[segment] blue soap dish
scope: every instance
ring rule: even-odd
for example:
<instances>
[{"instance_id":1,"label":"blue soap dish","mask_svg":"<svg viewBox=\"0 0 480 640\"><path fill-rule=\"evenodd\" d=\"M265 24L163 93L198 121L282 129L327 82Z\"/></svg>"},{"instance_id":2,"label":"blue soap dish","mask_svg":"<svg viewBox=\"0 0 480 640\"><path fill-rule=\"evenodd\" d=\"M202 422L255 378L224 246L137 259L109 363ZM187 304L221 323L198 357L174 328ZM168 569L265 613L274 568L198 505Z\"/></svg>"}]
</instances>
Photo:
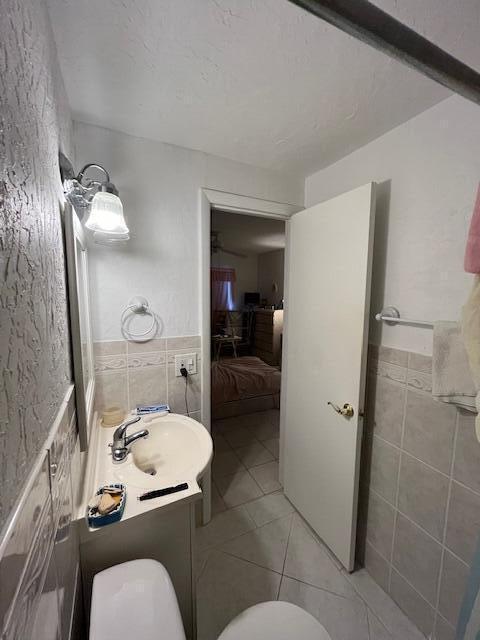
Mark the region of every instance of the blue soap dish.
<instances>
[{"instance_id":1,"label":"blue soap dish","mask_svg":"<svg viewBox=\"0 0 480 640\"><path fill-rule=\"evenodd\" d=\"M125 507L126 499L126 486L122 483L114 483L102 486L96 493L96 495L102 495L107 488L121 490L121 497L119 505L112 511L107 514L100 514L93 508L88 508L87 513L87 517L88 525L93 528L96 528L117 522L122 518Z\"/></svg>"}]
</instances>

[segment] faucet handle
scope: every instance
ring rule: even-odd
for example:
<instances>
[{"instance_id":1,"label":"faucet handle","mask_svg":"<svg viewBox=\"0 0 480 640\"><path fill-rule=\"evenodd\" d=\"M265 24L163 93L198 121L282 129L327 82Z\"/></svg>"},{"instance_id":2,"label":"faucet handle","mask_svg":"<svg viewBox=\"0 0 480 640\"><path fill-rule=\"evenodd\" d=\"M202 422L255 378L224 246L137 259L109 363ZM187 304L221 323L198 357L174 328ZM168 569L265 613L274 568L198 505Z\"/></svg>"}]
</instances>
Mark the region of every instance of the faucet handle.
<instances>
[{"instance_id":1,"label":"faucet handle","mask_svg":"<svg viewBox=\"0 0 480 640\"><path fill-rule=\"evenodd\" d=\"M129 426L136 423L140 421L141 417L142 416L137 416L123 423L115 430L113 438L114 442L124 438L126 430Z\"/></svg>"}]
</instances>

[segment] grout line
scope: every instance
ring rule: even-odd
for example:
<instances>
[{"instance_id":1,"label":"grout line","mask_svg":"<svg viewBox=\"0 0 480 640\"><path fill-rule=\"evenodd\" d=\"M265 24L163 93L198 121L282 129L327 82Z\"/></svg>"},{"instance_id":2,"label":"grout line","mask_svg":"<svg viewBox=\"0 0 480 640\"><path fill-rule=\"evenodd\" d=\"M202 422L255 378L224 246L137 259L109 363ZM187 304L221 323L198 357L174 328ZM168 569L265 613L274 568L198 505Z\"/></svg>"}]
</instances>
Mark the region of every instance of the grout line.
<instances>
[{"instance_id":1,"label":"grout line","mask_svg":"<svg viewBox=\"0 0 480 640\"><path fill-rule=\"evenodd\" d=\"M280 595L281 589L284 577L283 573L282 575L279 584L277 595L276 601L277 600L278 602Z\"/></svg>"},{"instance_id":2,"label":"grout line","mask_svg":"<svg viewBox=\"0 0 480 640\"><path fill-rule=\"evenodd\" d=\"M397 508L398 513L412 524L419 528L421 531L440 546L442 546L442 542L436 538L419 524L410 517L403 512ZM448 547L444 547L448 552L464 565L467 567L469 566L467 563ZM374 495L390 506L393 506L373 489L369 489ZM371 542L368 538L369 544L379 553L375 546ZM383 554L378 554L380 555L384 558Z\"/></svg>"},{"instance_id":3,"label":"grout line","mask_svg":"<svg viewBox=\"0 0 480 640\"><path fill-rule=\"evenodd\" d=\"M368 607L367 608L366 615L367 627L368 639L371 640L372 640L372 635L371 630L369 617L368 612ZM365 604L364 602L365 606L367 606L366 604Z\"/></svg>"},{"instance_id":4,"label":"grout line","mask_svg":"<svg viewBox=\"0 0 480 640\"><path fill-rule=\"evenodd\" d=\"M407 411L408 393L407 385L405 380L405 389L403 409L402 424L400 443L401 452L399 458L397 473L397 477L395 497L393 528L389 564L388 587L389 594L391 590L391 586L393 567L393 558L398 516L398 503L400 484L400 480L403 452L403 447L405 432L406 415ZM407 362L408 364L408 357Z\"/></svg>"},{"instance_id":5,"label":"grout line","mask_svg":"<svg viewBox=\"0 0 480 640\"><path fill-rule=\"evenodd\" d=\"M452 478L452 481L461 486L461 487L470 491L480 497L480 491L477 489L475 489L453 476L453 467L451 474L446 473L442 471L421 459L417 457L408 451L403 449L398 445L387 440L379 435L372 432L372 436L380 441L385 444L395 449L401 453L404 453L411 458L421 463L431 470L435 471L441 475L448 479ZM384 498L385 501L394 506L394 505ZM455 419L459 420L458 417Z\"/></svg>"},{"instance_id":6,"label":"grout line","mask_svg":"<svg viewBox=\"0 0 480 640\"><path fill-rule=\"evenodd\" d=\"M394 568L395 571L409 586L429 607L433 612L435 615L435 607L429 602L425 596L421 594L415 586L396 568ZM412 623L416 626L417 626L415 622L413 622L413 620L407 616ZM401 610L400 605L396 605L399 606Z\"/></svg>"},{"instance_id":7,"label":"grout line","mask_svg":"<svg viewBox=\"0 0 480 640\"><path fill-rule=\"evenodd\" d=\"M386 634L388 635L391 640L393 640L394 636L392 633L383 622L371 606L365 601L365 605L367 608L367 616L369 624L369 633L371 633L370 621L370 617L373 616L376 620L379 625L384 629ZM411 621L401 609L404 616L411 622ZM371 635L369 640L375 640ZM392 599L392 602L396 603Z\"/></svg>"},{"instance_id":8,"label":"grout line","mask_svg":"<svg viewBox=\"0 0 480 640\"><path fill-rule=\"evenodd\" d=\"M455 463L456 450L459 426L459 413L457 410L453 445L450 466L450 474L445 511L444 526L442 540L442 549L439 569L437 581L437 590L435 604L435 609L433 633L435 635L438 616L439 614L439 607L443 570L446 548L446 542L450 504L452 488L454 463Z\"/></svg>"},{"instance_id":9,"label":"grout line","mask_svg":"<svg viewBox=\"0 0 480 640\"><path fill-rule=\"evenodd\" d=\"M383 560L388 564L390 564L388 560L383 553L378 550L372 543L370 540L371 539L366 538L366 543L374 550L377 555L379 555L382 560ZM376 582L375 580L376 584L379 584ZM367 567L362 567L365 568ZM368 573L368 568L367 571Z\"/></svg>"},{"instance_id":10,"label":"grout line","mask_svg":"<svg viewBox=\"0 0 480 640\"><path fill-rule=\"evenodd\" d=\"M480 496L480 492L471 488L469 486L458 480L452 475L451 480L453 485L453 483L454 483L469 491L473 493L477 496Z\"/></svg>"},{"instance_id":11,"label":"grout line","mask_svg":"<svg viewBox=\"0 0 480 640\"><path fill-rule=\"evenodd\" d=\"M226 550L219 548L214 549L219 553L221 553L229 557L234 558L239 561L248 563L249 564L275 574L279 576L283 577L283 574L277 570L270 568L268 568L253 561L245 558L244 557L240 557ZM218 546L225 544L231 541L227 541ZM247 532L241 535L245 535L252 532Z\"/></svg>"},{"instance_id":12,"label":"grout line","mask_svg":"<svg viewBox=\"0 0 480 640\"><path fill-rule=\"evenodd\" d=\"M290 540L294 524L294 522L296 515L296 511L294 511L292 515L290 526L284 558L282 569L282 578L280 582L277 597L277 601L279 598L280 592L284 574L285 572L285 566L289 548Z\"/></svg>"},{"instance_id":13,"label":"grout line","mask_svg":"<svg viewBox=\"0 0 480 640\"><path fill-rule=\"evenodd\" d=\"M355 593L356 594L349 595L344 594L314 584L289 575L287 574L283 574L283 577L294 581L320 591L325 592L348 601L352 602L356 602L360 600L362 604L366 606L366 601L363 599L350 582L349 583ZM356 596L352 599L352 595ZM339 572L342 576L341 572Z\"/></svg>"},{"instance_id":14,"label":"grout line","mask_svg":"<svg viewBox=\"0 0 480 640\"><path fill-rule=\"evenodd\" d=\"M421 463L430 469L442 475L446 478L450 478L449 474L442 471L421 459L415 456L415 455L404 449L400 446L390 442L389 441L374 433L373 432L373 437L378 438L382 443L386 444L400 452L405 454L416 461ZM480 492L475 492L478 493L480 496Z\"/></svg>"}]
</instances>

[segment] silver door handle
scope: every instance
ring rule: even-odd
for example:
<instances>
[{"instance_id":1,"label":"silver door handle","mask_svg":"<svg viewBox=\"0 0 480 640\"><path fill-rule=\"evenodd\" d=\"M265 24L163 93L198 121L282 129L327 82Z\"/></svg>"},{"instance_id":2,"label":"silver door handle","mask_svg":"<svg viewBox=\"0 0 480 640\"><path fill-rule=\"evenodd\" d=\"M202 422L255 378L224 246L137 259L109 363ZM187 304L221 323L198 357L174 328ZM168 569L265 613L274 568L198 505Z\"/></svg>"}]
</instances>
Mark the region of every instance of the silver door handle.
<instances>
[{"instance_id":1,"label":"silver door handle","mask_svg":"<svg viewBox=\"0 0 480 640\"><path fill-rule=\"evenodd\" d=\"M328 402L327 404L331 406L337 413L347 418L350 418L354 416L354 410L352 405L348 403L346 403L341 407L329 401Z\"/></svg>"}]
</instances>

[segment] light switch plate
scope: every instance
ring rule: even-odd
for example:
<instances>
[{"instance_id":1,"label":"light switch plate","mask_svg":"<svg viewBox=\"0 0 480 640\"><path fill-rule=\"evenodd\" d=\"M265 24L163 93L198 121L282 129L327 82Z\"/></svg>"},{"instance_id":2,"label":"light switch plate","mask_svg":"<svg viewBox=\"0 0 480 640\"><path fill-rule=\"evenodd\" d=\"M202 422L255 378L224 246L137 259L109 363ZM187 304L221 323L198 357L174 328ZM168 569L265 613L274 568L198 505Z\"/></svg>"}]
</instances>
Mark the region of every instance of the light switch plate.
<instances>
[{"instance_id":1,"label":"light switch plate","mask_svg":"<svg viewBox=\"0 0 480 640\"><path fill-rule=\"evenodd\" d=\"M191 353L189 354L185 354L175 355L175 374L177 377L181 376L180 368L185 367L187 370L189 375L193 375L197 374L197 353Z\"/></svg>"}]
</instances>

